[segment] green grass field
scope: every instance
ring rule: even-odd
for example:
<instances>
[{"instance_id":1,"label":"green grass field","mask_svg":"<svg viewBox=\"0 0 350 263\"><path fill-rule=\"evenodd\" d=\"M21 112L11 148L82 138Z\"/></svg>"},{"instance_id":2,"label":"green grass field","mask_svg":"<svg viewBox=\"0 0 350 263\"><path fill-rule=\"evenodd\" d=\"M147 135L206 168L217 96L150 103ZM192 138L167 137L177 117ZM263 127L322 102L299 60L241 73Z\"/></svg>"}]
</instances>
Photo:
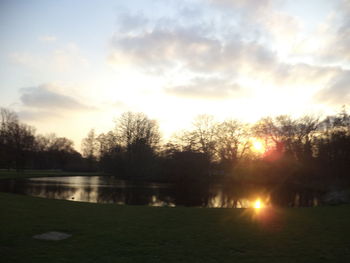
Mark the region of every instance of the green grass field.
<instances>
[{"instance_id":1,"label":"green grass field","mask_svg":"<svg viewBox=\"0 0 350 263\"><path fill-rule=\"evenodd\" d=\"M161 208L134 206L121 206L110 204L96 204L44 199L10 194L0 193L0 262L168 262L329 262L350 262L350 206L308 208L290 209L292 208L263 210L258 215L251 209L213 209L176 207L178 208ZM73 234L71 238L59 241L47 241L32 239L33 235L40 234L49 231L61 231Z\"/></svg>"}]
</instances>

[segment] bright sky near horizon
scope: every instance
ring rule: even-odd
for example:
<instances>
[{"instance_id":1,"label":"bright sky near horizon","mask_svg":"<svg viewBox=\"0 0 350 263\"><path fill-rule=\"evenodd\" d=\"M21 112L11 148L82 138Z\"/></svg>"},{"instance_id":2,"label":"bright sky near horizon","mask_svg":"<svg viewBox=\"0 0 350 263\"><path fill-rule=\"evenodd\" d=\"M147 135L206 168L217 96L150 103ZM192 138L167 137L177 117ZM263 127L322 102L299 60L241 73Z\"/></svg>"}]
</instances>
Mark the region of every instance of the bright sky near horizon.
<instances>
[{"instance_id":1,"label":"bright sky near horizon","mask_svg":"<svg viewBox=\"0 0 350 263\"><path fill-rule=\"evenodd\" d=\"M40 1L0 0L0 106L16 111L22 121L36 127L39 134L52 132L73 139L78 150L81 140L92 127L98 132L106 132L114 127L113 120L126 111L144 112L151 118L157 119L164 135L189 127L194 117L199 114L212 114L219 120L234 118L244 121L255 121L264 116L286 114L297 116L305 114L331 114L350 102L350 0L344 0L182 0L146 0L111 1L62 0Z\"/></svg>"}]
</instances>

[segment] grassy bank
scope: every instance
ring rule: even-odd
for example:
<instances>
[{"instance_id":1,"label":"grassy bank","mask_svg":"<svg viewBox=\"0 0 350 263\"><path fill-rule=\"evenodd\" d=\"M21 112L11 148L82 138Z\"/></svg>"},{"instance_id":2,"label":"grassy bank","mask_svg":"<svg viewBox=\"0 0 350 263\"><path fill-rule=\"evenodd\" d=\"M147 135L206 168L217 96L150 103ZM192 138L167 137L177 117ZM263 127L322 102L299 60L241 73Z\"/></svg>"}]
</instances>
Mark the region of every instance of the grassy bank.
<instances>
[{"instance_id":1,"label":"grassy bank","mask_svg":"<svg viewBox=\"0 0 350 263\"><path fill-rule=\"evenodd\" d=\"M262 211L258 214L249 209L225 209L175 208L160 208L81 203L58 200L53 200L0 193L0 262L309 262L350 262L350 206L290 209L279 209ZM73 234L70 239L59 241L34 240L31 236L48 231L61 231Z\"/></svg>"}]
</instances>

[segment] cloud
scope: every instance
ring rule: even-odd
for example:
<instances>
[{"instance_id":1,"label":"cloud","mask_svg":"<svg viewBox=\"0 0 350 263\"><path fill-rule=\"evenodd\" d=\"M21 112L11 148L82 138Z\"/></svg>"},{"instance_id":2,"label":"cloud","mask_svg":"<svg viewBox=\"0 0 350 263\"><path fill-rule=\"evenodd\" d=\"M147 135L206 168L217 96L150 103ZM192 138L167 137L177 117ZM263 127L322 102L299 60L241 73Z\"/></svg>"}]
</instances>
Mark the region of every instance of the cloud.
<instances>
[{"instance_id":1,"label":"cloud","mask_svg":"<svg viewBox=\"0 0 350 263\"><path fill-rule=\"evenodd\" d=\"M157 72L166 70L170 68L176 68L184 69L199 73L206 73L214 71L227 72L233 72L243 69L246 64L255 69L270 67L271 64L275 62L275 54L267 48L255 42L245 42L240 39L233 39L228 41L224 41L217 37L208 35L204 27L192 27L188 28L177 27L173 28L154 28L153 30L136 34L121 36L117 33L113 39L113 51L111 57L111 61L116 64L122 64L129 63L147 72L152 71Z\"/></svg>"},{"instance_id":2,"label":"cloud","mask_svg":"<svg viewBox=\"0 0 350 263\"><path fill-rule=\"evenodd\" d=\"M175 26L167 28L159 28L156 26L151 30L134 34L116 34L113 39L113 49L111 57L111 62L122 66L129 64L147 73L152 73L161 74L164 72L177 71L178 75L182 72L190 72L191 74L220 75L226 75L231 77L238 77L252 78L282 86L306 84L324 84L340 72L336 67L327 67L302 63L298 63L290 64L281 60L276 52L258 42L252 41L246 41L239 38L223 39L213 34L209 34L206 26L200 27L192 27L184 28L179 26Z\"/></svg>"},{"instance_id":3,"label":"cloud","mask_svg":"<svg viewBox=\"0 0 350 263\"><path fill-rule=\"evenodd\" d=\"M331 8L329 8L329 12L324 18L319 20L314 29L308 32L296 42L291 50L290 56L306 58L313 63L325 65L347 65L348 68L350 64L350 1L346 0L341 0L337 1L330 1Z\"/></svg>"},{"instance_id":4,"label":"cloud","mask_svg":"<svg viewBox=\"0 0 350 263\"><path fill-rule=\"evenodd\" d=\"M143 14L141 13L133 14L127 13L123 13L119 16L118 17L117 22L119 29L125 32L130 32L138 29L143 28L149 23L149 19Z\"/></svg>"},{"instance_id":5,"label":"cloud","mask_svg":"<svg viewBox=\"0 0 350 263\"><path fill-rule=\"evenodd\" d=\"M267 10L271 10L273 5L277 1L267 0L238 0L234 1L230 0L208 0L206 1L212 5L210 6L218 7L222 8L227 11L228 10L238 10L241 12L245 12L245 15L249 15L249 14L253 16L258 13L263 13L267 11Z\"/></svg>"},{"instance_id":6,"label":"cloud","mask_svg":"<svg viewBox=\"0 0 350 263\"><path fill-rule=\"evenodd\" d=\"M291 31L293 17L274 10L274 1L267 0L261 1L252 0L248 1L237 1L214 0L208 1L212 6L225 7L220 13L228 15L226 21L214 19L208 21L204 17L206 13L197 12L197 16L191 21L180 22L174 18L168 18L166 23L161 19L135 18L138 30L130 30L134 15L123 15L122 20L127 22L125 28L116 32L111 40L112 48L110 63L121 67L128 65L147 73L152 73L157 75L175 71L180 74L187 72L195 74L209 74L252 77L281 82L283 77L294 80L299 78L284 74L296 72L305 67L300 65L291 65L280 61L278 51L261 41L261 34L254 34L258 27L255 20L262 20L263 28L267 31L265 39L272 35L284 34ZM262 13L251 17L242 19L239 15L232 18L229 15L232 10L238 14L243 9L250 13ZM145 26L139 23L139 19L147 21ZM179 12L185 12L183 7ZM191 10L191 5L186 8ZM253 36L247 38L247 34Z\"/></svg>"},{"instance_id":7,"label":"cloud","mask_svg":"<svg viewBox=\"0 0 350 263\"><path fill-rule=\"evenodd\" d=\"M177 96L182 97L194 98L211 99L228 99L235 95L237 95L241 90L240 86L235 83L231 83L229 80L216 78L194 78L189 84L171 87L166 89L166 93Z\"/></svg>"},{"instance_id":8,"label":"cloud","mask_svg":"<svg viewBox=\"0 0 350 263\"><path fill-rule=\"evenodd\" d=\"M301 20L294 16L280 10L280 8L283 2L274 0L238 0L234 1L228 0L208 0L212 7L220 9L222 13L231 13L238 17L239 28L243 28L244 34L248 32L255 32L256 40L265 39L266 42L274 42L274 45L278 44L291 47L296 37L301 32L302 26Z\"/></svg>"},{"instance_id":9,"label":"cloud","mask_svg":"<svg viewBox=\"0 0 350 263\"><path fill-rule=\"evenodd\" d=\"M327 61L336 62L350 62L350 1L346 0L343 0L339 6L337 11L337 15L332 17L331 22L324 30L325 39L329 38L323 50L322 54Z\"/></svg>"},{"instance_id":10,"label":"cloud","mask_svg":"<svg viewBox=\"0 0 350 263\"><path fill-rule=\"evenodd\" d=\"M327 88L323 89L316 95L316 99L320 101L322 101L332 105L347 104L350 102L350 72L349 70L345 70L340 74L332 80Z\"/></svg>"},{"instance_id":11,"label":"cloud","mask_svg":"<svg viewBox=\"0 0 350 263\"><path fill-rule=\"evenodd\" d=\"M70 96L58 93L56 90L58 88L53 85L48 84L44 84L37 87L24 88L20 90L21 94L20 99L23 105L26 107L37 109L53 110L68 111L90 110L95 109L82 103L81 103L76 99Z\"/></svg>"},{"instance_id":12,"label":"cloud","mask_svg":"<svg viewBox=\"0 0 350 263\"><path fill-rule=\"evenodd\" d=\"M276 1L264 0L235 1L221 0L209 0L202 2L210 5L200 5L190 4L185 7L181 6L178 12L180 17L155 18L151 19L139 14L124 14L120 16L121 23L119 29L114 35L111 42L112 48L110 60L113 64L123 66L128 65L135 66L147 73L161 74L170 70L182 70L205 74L214 72L233 74L243 72L254 73L261 70L266 71L278 68L278 51L265 44L273 36L289 41L286 31L291 34L299 29L294 17L275 10ZM186 10L197 10L196 15L190 20L186 19ZM214 7L221 8L219 12L215 11L208 13L207 7ZM244 15L240 14L244 11Z\"/></svg>"},{"instance_id":13,"label":"cloud","mask_svg":"<svg viewBox=\"0 0 350 263\"><path fill-rule=\"evenodd\" d=\"M135 35L126 35L123 37L115 36L113 40L113 48L112 59L113 63L123 63L127 62L140 67L147 71L152 70L164 70L170 67L176 67L177 65L193 67L197 66L201 68L201 65L191 65L191 61L204 63L211 59L212 53L220 52L221 47L219 42L214 39L208 38L195 33L197 29L178 28L174 30L168 29L156 29Z\"/></svg>"},{"instance_id":14,"label":"cloud","mask_svg":"<svg viewBox=\"0 0 350 263\"><path fill-rule=\"evenodd\" d=\"M269 68L267 72L270 72L271 78L271 82L277 85L282 86L295 85L293 86L302 85L312 85L325 86L328 82L337 77L341 74L343 70L339 67L323 66L312 65L304 63L290 64L279 62L273 68Z\"/></svg>"},{"instance_id":15,"label":"cloud","mask_svg":"<svg viewBox=\"0 0 350 263\"><path fill-rule=\"evenodd\" d=\"M247 95L240 86L249 87L258 92L265 89L278 93L291 93L310 98L318 91L333 93L342 93L343 78L344 65L335 65L319 62L326 58L326 50L331 51L334 44L330 45L328 40L333 36L337 39L341 40L339 46L334 49L338 55L350 47L349 35L350 20L342 16L341 25L331 29L327 27L325 38L327 43L323 49L318 49L311 46L306 55L300 56L295 52L301 40L308 32L304 31L301 19L281 11L281 1L263 0L236 1L222 0L207 0L203 6L197 5L197 9L190 5L185 9L182 5L178 12L182 14L177 21L176 17L156 18L147 17L143 14L137 18L133 15L125 15L119 29L112 37L111 46L110 63L122 67L127 65L144 73L166 78L171 85L164 85L165 93L181 97L219 100L225 98L234 98ZM324 103L327 96L339 102L341 97L336 100L336 95L326 96L316 95L320 102ZM190 10L198 10L192 20L187 18L186 14ZM210 15L206 7L217 7L210 10ZM308 55L312 56L312 60L307 59ZM343 13L348 12L345 7ZM327 56L333 55L330 51Z\"/></svg>"}]
</instances>

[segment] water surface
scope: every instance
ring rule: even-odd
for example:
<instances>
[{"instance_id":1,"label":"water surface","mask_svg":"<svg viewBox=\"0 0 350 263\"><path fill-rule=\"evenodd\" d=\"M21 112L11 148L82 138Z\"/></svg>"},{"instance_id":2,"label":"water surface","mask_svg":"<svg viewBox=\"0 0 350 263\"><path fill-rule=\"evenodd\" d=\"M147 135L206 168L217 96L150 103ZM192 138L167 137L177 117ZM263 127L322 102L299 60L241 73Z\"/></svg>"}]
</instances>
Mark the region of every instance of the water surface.
<instances>
[{"instance_id":1,"label":"water surface","mask_svg":"<svg viewBox=\"0 0 350 263\"><path fill-rule=\"evenodd\" d=\"M185 187L162 183L142 182L134 182L125 180L121 180L110 176L72 176L68 177L49 177L18 179L5 179L0 181L0 191L15 193L39 197L98 203L108 203L134 205L165 206L169 206L173 207L178 205L208 207L216 208L220 207L231 208L242 208L251 207L253 202L259 197L267 205L272 203L271 197L268 193L262 189L258 190L252 190L245 187L231 187L216 185L200 187L187 185ZM286 197L282 204L292 206L297 206L300 202L300 193L292 193ZM318 199L313 197L307 199L307 205L317 205Z\"/></svg>"}]
</instances>

